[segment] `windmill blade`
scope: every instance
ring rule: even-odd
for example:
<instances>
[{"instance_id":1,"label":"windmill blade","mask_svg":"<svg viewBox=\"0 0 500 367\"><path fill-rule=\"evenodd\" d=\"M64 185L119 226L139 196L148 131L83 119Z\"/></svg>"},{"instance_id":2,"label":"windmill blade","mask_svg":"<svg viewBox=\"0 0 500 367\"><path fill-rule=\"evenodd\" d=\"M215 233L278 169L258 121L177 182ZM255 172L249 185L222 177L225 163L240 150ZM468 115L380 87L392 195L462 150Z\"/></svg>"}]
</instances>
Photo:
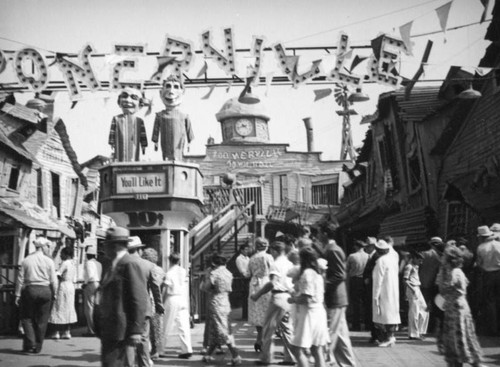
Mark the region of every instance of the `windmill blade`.
<instances>
[{"instance_id":1,"label":"windmill blade","mask_svg":"<svg viewBox=\"0 0 500 367\"><path fill-rule=\"evenodd\" d=\"M349 92L347 85L338 83L335 83L334 96L335 100L338 105L342 107L347 103L348 106L352 103L347 99Z\"/></svg>"}]
</instances>

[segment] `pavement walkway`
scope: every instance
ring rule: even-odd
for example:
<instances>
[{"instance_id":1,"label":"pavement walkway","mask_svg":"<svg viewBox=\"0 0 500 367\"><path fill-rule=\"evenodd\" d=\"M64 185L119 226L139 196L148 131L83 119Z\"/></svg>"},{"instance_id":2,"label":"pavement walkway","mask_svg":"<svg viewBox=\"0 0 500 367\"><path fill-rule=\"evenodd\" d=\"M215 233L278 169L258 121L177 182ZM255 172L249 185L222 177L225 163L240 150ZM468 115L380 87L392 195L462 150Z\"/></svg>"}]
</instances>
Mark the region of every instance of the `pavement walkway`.
<instances>
[{"instance_id":1,"label":"pavement walkway","mask_svg":"<svg viewBox=\"0 0 500 367\"><path fill-rule=\"evenodd\" d=\"M47 339L40 354L34 355L28 355L20 352L22 340L16 337L0 337L0 367L43 367L47 366L62 367L74 367L81 366L96 367L100 366L100 343L97 338L89 337L83 337L84 328L79 328L72 331L73 338L69 340L55 340ZM424 341L410 341L403 332L398 332L396 345L390 348L379 348L368 343L368 332L351 332L351 338L358 367L446 367L444 360L437 352L434 338L429 338ZM202 347L204 323L196 324L192 330L192 340L195 353L189 360L181 360L177 358L179 351L177 340L173 340L166 351L168 358L162 358L154 362L156 366L203 366L202 357L199 353ZM258 355L253 349L255 334L254 328L244 321L236 321L233 325L237 345L240 350L243 361L243 366L255 366ZM484 361L486 366L500 366L500 338L480 338L484 354ZM225 366L230 359L229 353L225 347L226 355L216 355L216 361L213 365ZM276 361L281 360L280 353L282 349L281 342L277 340Z\"/></svg>"}]
</instances>

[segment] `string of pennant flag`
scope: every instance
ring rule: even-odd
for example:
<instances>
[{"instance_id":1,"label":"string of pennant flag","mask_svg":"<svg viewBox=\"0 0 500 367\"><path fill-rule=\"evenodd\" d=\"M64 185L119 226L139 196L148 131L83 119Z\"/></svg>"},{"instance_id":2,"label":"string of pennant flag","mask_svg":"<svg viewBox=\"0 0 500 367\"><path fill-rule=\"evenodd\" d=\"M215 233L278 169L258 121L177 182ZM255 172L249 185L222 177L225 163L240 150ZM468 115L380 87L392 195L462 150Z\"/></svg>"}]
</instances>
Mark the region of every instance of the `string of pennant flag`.
<instances>
[{"instance_id":1,"label":"string of pennant flag","mask_svg":"<svg viewBox=\"0 0 500 367\"><path fill-rule=\"evenodd\" d=\"M77 57L78 62L72 60L75 56L66 53L52 52L53 61L47 65L44 57L36 47L26 47L16 52L0 50L0 75L5 72L7 64L12 62L18 81L15 85L3 83L0 87L5 90L29 91L40 92L49 88L49 68L55 66L60 70L71 99L75 101L83 98L81 87L85 86L89 91L96 91L106 84L111 92L127 87L143 88L145 84L152 85L160 85L164 75L168 72L186 79L196 53L202 53L205 59L201 68L196 75L196 79L206 77L208 69L207 59L213 61L219 69L232 78L224 83L228 93L235 80L244 81L236 75L236 62L232 28L225 28L223 32L225 50L219 50L213 43L210 30L202 34L202 51L194 51L191 42L167 35L162 54L157 56L157 67L148 80L123 80L123 72L137 70L138 66L137 57L149 55L144 44L118 44L114 46L114 54L105 54L105 65L112 68L111 78L108 83L98 80L92 66L91 59L97 56L91 45L86 45ZM305 72L299 73L298 68L300 56L289 54L282 43L275 43L271 48L276 57L279 68L295 88L309 81L323 78L332 82L344 84L358 89L362 87L363 82L373 82L397 88L404 79L396 69L402 53L412 56L412 45L411 38L415 37L411 32L413 20L399 27L400 38L382 34L373 39L370 46L374 53L368 57L353 55L353 49L358 47L350 45L349 36L341 31L335 49L336 62L332 70L324 73L322 69L322 59L315 60ZM247 67L246 80L250 79L255 86L261 81L262 65L262 53L265 49L263 36L254 36L249 52L255 63ZM448 18L453 0L435 9L442 32L446 35ZM319 89L314 91L316 100L324 98L331 94L331 89ZM364 75L354 73L355 68L367 60L368 73ZM265 74L266 94L273 81L275 71ZM489 0L480 0L484 7L480 22L484 22L489 4ZM215 89L220 83L209 84L209 92L201 99L209 99ZM27 62L31 62L33 72L29 73L23 65ZM422 59L421 69L427 61L428 55ZM349 67L346 62L352 59Z\"/></svg>"}]
</instances>

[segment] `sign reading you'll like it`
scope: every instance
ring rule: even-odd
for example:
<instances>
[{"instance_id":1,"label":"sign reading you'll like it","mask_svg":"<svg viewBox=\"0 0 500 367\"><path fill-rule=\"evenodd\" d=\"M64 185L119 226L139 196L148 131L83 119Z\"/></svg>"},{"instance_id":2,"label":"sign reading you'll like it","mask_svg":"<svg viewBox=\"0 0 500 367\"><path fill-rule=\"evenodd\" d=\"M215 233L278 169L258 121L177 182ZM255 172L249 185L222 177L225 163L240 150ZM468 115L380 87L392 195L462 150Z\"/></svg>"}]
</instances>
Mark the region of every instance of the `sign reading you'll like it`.
<instances>
[{"instance_id":1,"label":"sign reading you'll like it","mask_svg":"<svg viewBox=\"0 0 500 367\"><path fill-rule=\"evenodd\" d=\"M116 179L116 194L121 194L153 193L166 193L166 178L164 173L156 172L152 173L137 173L117 174Z\"/></svg>"}]
</instances>

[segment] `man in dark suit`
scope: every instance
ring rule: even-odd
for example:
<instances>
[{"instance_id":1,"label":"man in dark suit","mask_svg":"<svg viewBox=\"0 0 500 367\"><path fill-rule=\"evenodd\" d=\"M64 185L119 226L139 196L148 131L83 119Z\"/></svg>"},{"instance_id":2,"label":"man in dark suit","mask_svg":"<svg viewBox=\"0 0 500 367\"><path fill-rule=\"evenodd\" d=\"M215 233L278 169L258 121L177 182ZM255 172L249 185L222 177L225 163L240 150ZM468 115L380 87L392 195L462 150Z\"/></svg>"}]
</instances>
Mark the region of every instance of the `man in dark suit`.
<instances>
[{"instance_id":1,"label":"man in dark suit","mask_svg":"<svg viewBox=\"0 0 500 367\"><path fill-rule=\"evenodd\" d=\"M144 341L144 337L151 311L151 305L148 293L148 274L141 261L127 252L127 245L129 241L129 231L121 227L108 228L104 245L104 250L107 257L112 260L111 267L102 280L97 332L101 340L101 361L103 367L133 366L137 363L141 367L151 367L152 363L149 357L149 349L137 351L147 345ZM146 352L146 359L142 357ZM142 358L137 358L139 354Z\"/></svg>"}]
</instances>

